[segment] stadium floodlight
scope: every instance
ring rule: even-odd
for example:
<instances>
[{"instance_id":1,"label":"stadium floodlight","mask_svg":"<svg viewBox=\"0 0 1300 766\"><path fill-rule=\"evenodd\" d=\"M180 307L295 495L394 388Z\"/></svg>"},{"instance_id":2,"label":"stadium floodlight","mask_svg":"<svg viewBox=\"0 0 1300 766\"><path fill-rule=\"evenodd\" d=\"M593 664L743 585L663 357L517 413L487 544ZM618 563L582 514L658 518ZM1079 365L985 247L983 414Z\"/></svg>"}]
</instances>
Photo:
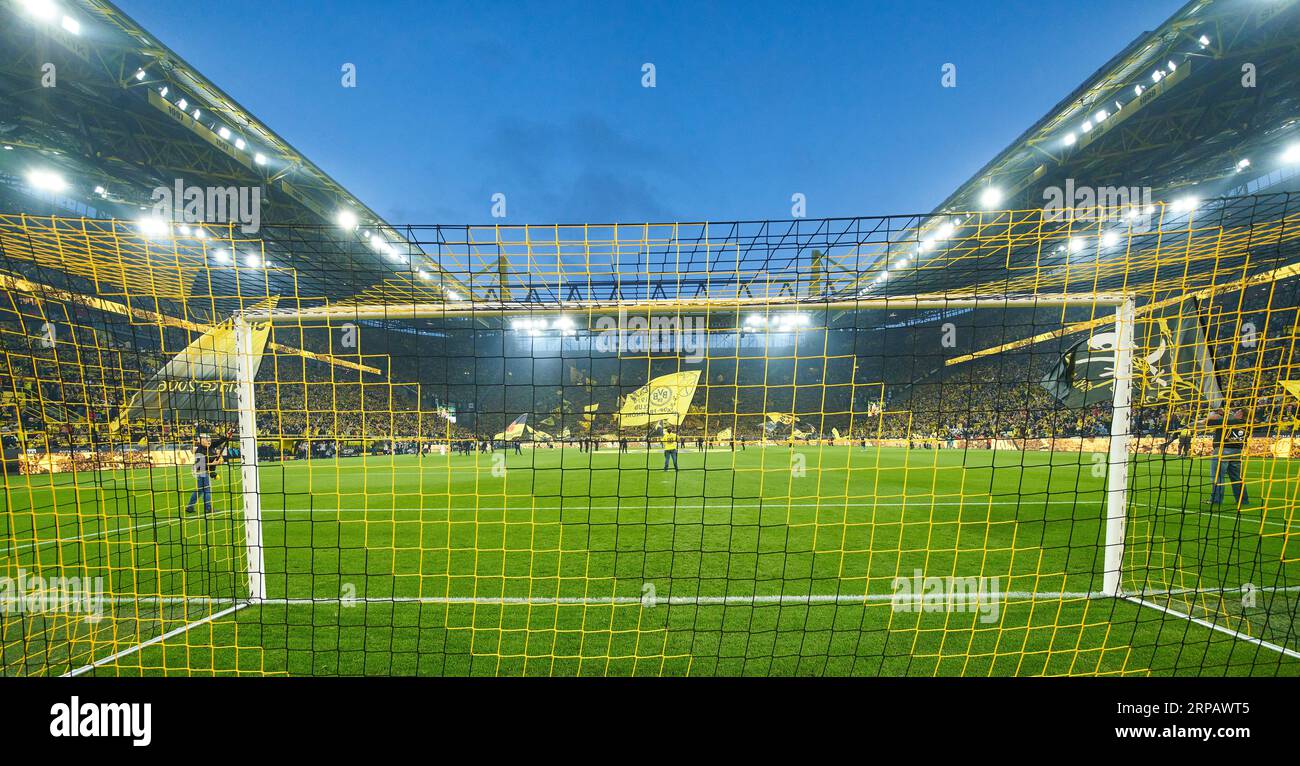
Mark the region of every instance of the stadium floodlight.
<instances>
[{"instance_id":1,"label":"stadium floodlight","mask_svg":"<svg viewBox=\"0 0 1300 766\"><path fill-rule=\"evenodd\" d=\"M454 301L459 301L463 299L459 294L452 290L447 290L446 293L447 298Z\"/></svg>"},{"instance_id":2,"label":"stadium floodlight","mask_svg":"<svg viewBox=\"0 0 1300 766\"><path fill-rule=\"evenodd\" d=\"M359 224L358 218L354 212L348 209L342 209L336 215L336 222L339 227L349 231L355 230Z\"/></svg>"},{"instance_id":3,"label":"stadium floodlight","mask_svg":"<svg viewBox=\"0 0 1300 766\"><path fill-rule=\"evenodd\" d=\"M65 179L55 171L39 169L27 172L28 183L37 191L49 193L61 193L67 189L68 185Z\"/></svg>"},{"instance_id":4,"label":"stadium floodlight","mask_svg":"<svg viewBox=\"0 0 1300 766\"><path fill-rule=\"evenodd\" d=\"M576 332L576 326L572 318L562 315L553 320L552 328L557 330L566 335L572 334Z\"/></svg>"},{"instance_id":5,"label":"stadium floodlight","mask_svg":"<svg viewBox=\"0 0 1300 766\"><path fill-rule=\"evenodd\" d=\"M188 103L186 99L182 98L175 105L182 111L186 111L188 107Z\"/></svg>"},{"instance_id":6,"label":"stadium floodlight","mask_svg":"<svg viewBox=\"0 0 1300 766\"><path fill-rule=\"evenodd\" d=\"M144 69L138 69L134 76L137 81L142 81L146 78L146 73Z\"/></svg>"},{"instance_id":7,"label":"stadium floodlight","mask_svg":"<svg viewBox=\"0 0 1300 766\"><path fill-rule=\"evenodd\" d=\"M230 259L230 252L225 248L219 248L214 250L212 254L213 260L220 264L228 263Z\"/></svg>"},{"instance_id":8,"label":"stadium floodlight","mask_svg":"<svg viewBox=\"0 0 1300 766\"><path fill-rule=\"evenodd\" d=\"M1300 143L1293 143L1285 148L1281 156L1282 162L1288 164L1300 163Z\"/></svg>"},{"instance_id":9,"label":"stadium floodlight","mask_svg":"<svg viewBox=\"0 0 1300 766\"><path fill-rule=\"evenodd\" d=\"M1171 206L1171 210L1176 213L1185 213L1194 210L1199 204L1199 198L1189 195L1180 198L1174 201Z\"/></svg>"},{"instance_id":10,"label":"stadium floodlight","mask_svg":"<svg viewBox=\"0 0 1300 766\"><path fill-rule=\"evenodd\" d=\"M61 25L64 30L74 35L80 35L81 27L79 22L70 16L64 15L61 21Z\"/></svg>"},{"instance_id":11,"label":"stadium floodlight","mask_svg":"<svg viewBox=\"0 0 1300 766\"><path fill-rule=\"evenodd\" d=\"M1069 132L1064 136L1063 142L1065 146L1073 146L1077 141L1077 135L1073 132Z\"/></svg>"},{"instance_id":12,"label":"stadium floodlight","mask_svg":"<svg viewBox=\"0 0 1300 766\"><path fill-rule=\"evenodd\" d=\"M419 278L426 281L432 278L431 277L430 274L421 268L417 268L416 273Z\"/></svg>"},{"instance_id":13,"label":"stadium floodlight","mask_svg":"<svg viewBox=\"0 0 1300 766\"><path fill-rule=\"evenodd\" d=\"M182 225L178 227L179 233L183 236L187 236L187 237L191 235L191 229L186 225Z\"/></svg>"},{"instance_id":14,"label":"stadium floodlight","mask_svg":"<svg viewBox=\"0 0 1300 766\"><path fill-rule=\"evenodd\" d=\"M1250 167L1251 163L1248 158L1243 158L1237 162L1235 166L1237 172L1241 172Z\"/></svg>"},{"instance_id":15,"label":"stadium floodlight","mask_svg":"<svg viewBox=\"0 0 1300 766\"><path fill-rule=\"evenodd\" d=\"M1002 191L996 187L988 186L981 192L979 200L983 208L988 209L995 207L1002 202L1003 198Z\"/></svg>"},{"instance_id":16,"label":"stadium floodlight","mask_svg":"<svg viewBox=\"0 0 1300 766\"><path fill-rule=\"evenodd\" d=\"M1160 69L1156 69L1152 74L1152 81L1158 83L1164 76L1164 71Z\"/></svg>"},{"instance_id":17,"label":"stadium floodlight","mask_svg":"<svg viewBox=\"0 0 1300 766\"><path fill-rule=\"evenodd\" d=\"M235 145L238 150L242 150L245 149L246 145L245 141L241 138L236 138Z\"/></svg>"},{"instance_id":18,"label":"stadium floodlight","mask_svg":"<svg viewBox=\"0 0 1300 766\"><path fill-rule=\"evenodd\" d=\"M195 108L192 113L191 116L196 120L200 119L201 115L201 112L199 108Z\"/></svg>"},{"instance_id":19,"label":"stadium floodlight","mask_svg":"<svg viewBox=\"0 0 1300 766\"><path fill-rule=\"evenodd\" d=\"M1101 238L1101 244L1105 247L1113 247L1119 244L1122 236L1117 232L1112 230L1104 233Z\"/></svg>"},{"instance_id":20,"label":"stadium floodlight","mask_svg":"<svg viewBox=\"0 0 1300 766\"><path fill-rule=\"evenodd\" d=\"M100 196L105 196L107 192L106 191L105 187L98 185L94 189L94 193Z\"/></svg>"},{"instance_id":21,"label":"stadium floodlight","mask_svg":"<svg viewBox=\"0 0 1300 766\"><path fill-rule=\"evenodd\" d=\"M1081 128L1084 133L1090 132L1093 128L1093 124L1091 120L1086 120L1082 123Z\"/></svg>"},{"instance_id":22,"label":"stadium floodlight","mask_svg":"<svg viewBox=\"0 0 1300 766\"><path fill-rule=\"evenodd\" d=\"M261 268L263 264L263 260L259 254L254 252L250 252L245 255L244 261L246 266L253 269Z\"/></svg>"},{"instance_id":23,"label":"stadium floodlight","mask_svg":"<svg viewBox=\"0 0 1300 766\"><path fill-rule=\"evenodd\" d=\"M58 7L50 0L22 0L22 3L29 14L43 21L51 21L58 13Z\"/></svg>"},{"instance_id":24,"label":"stadium floodlight","mask_svg":"<svg viewBox=\"0 0 1300 766\"><path fill-rule=\"evenodd\" d=\"M201 227L196 227L194 231L194 236L199 239L204 239L208 236L206 230Z\"/></svg>"},{"instance_id":25,"label":"stadium floodlight","mask_svg":"<svg viewBox=\"0 0 1300 766\"><path fill-rule=\"evenodd\" d=\"M1140 97L1144 91L1143 86L1139 83L1134 86L1134 91L1135 97Z\"/></svg>"},{"instance_id":26,"label":"stadium floodlight","mask_svg":"<svg viewBox=\"0 0 1300 766\"><path fill-rule=\"evenodd\" d=\"M1206 35L1202 35L1198 38L1198 42L1201 48L1203 49L1209 46L1212 40Z\"/></svg>"},{"instance_id":27,"label":"stadium floodlight","mask_svg":"<svg viewBox=\"0 0 1300 766\"><path fill-rule=\"evenodd\" d=\"M254 161L256 165L262 166L267 163L267 159L265 155L259 152L254 154Z\"/></svg>"},{"instance_id":28,"label":"stadium floodlight","mask_svg":"<svg viewBox=\"0 0 1300 766\"><path fill-rule=\"evenodd\" d=\"M1176 70L1177 66L1172 60L1167 61L1168 68L1171 73Z\"/></svg>"},{"instance_id":29,"label":"stadium floodlight","mask_svg":"<svg viewBox=\"0 0 1300 766\"><path fill-rule=\"evenodd\" d=\"M218 135L224 140L229 140L231 136L231 132L226 126L221 126L217 131Z\"/></svg>"},{"instance_id":30,"label":"stadium floodlight","mask_svg":"<svg viewBox=\"0 0 1300 766\"><path fill-rule=\"evenodd\" d=\"M161 97L166 98L169 92L169 88L167 86L163 86L159 89L159 93Z\"/></svg>"},{"instance_id":31,"label":"stadium floodlight","mask_svg":"<svg viewBox=\"0 0 1300 766\"><path fill-rule=\"evenodd\" d=\"M1086 245L1086 239L1082 237L1071 237L1068 242L1068 248L1070 252L1080 252Z\"/></svg>"},{"instance_id":32,"label":"stadium floodlight","mask_svg":"<svg viewBox=\"0 0 1300 766\"><path fill-rule=\"evenodd\" d=\"M1094 116L1095 122L1099 124L1099 123L1103 122L1110 116L1107 110L1103 109L1097 112Z\"/></svg>"},{"instance_id":33,"label":"stadium floodlight","mask_svg":"<svg viewBox=\"0 0 1300 766\"><path fill-rule=\"evenodd\" d=\"M136 221L138 231L147 238L152 238L166 236L169 230L168 221L159 217L153 216L143 216Z\"/></svg>"}]
</instances>

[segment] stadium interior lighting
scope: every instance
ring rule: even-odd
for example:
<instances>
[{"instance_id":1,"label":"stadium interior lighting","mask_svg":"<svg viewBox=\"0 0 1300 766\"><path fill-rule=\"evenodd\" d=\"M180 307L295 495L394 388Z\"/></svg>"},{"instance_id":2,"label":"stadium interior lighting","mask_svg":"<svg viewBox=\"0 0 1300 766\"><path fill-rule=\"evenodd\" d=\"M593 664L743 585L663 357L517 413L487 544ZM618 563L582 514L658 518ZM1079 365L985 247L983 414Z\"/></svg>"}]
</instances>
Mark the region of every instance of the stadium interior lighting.
<instances>
[{"instance_id":1,"label":"stadium interior lighting","mask_svg":"<svg viewBox=\"0 0 1300 766\"><path fill-rule=\"evenodd\" d=\"M240 150L244 149L246 145L245 141L241 138L236 138L235 143L236 148Z\"/></svg>"},{"instance_id":2,"label":"stadium interior lighting","mask_svg":"<svg viewBox=\"0 0 1300 766\"><path fill-rule=\"evenodd\" d=\"M355 213L347 209L342 209L336 215L336 222L339 227L349 231L355 230L359 224L358 218Z\"/></svg>"},{"instance_id":3,"label":"stadium interior lighting","mask_svg":"<svg viewBox=\"0 0 1300 766\"><path fill-rule=\"evenodd\" d=\"M217 130L218 135L224 140L229 140L231 136L230 130L227 127L223 126Z\"/></svg>"},{"instance_id":4,"label":"stadium interior lighting","mask_svg":"<svg viewBox=\"0 0 1300 766\"><path fill-rule=\"evenodd\" d=\"M1069 252L1080 252L1086 245L1086 240L1082 237L1071 237L1068 242L1068 246Z\"/></svg>"},{"instance_id":5,"label":"stadium interior lighting","mask_svg":"<svg viewBox=\"0 0 1300 766\"><path fill-rule=\"evenodd\" d=\"M29 14L43 21L51 21L58 14L58 7L50 0L22 0L23 5Z\"/></svg>"},{"instance_id":6,"label":"stadium interior lighting","mask_svg":"<svg viewBox=\"0 0 1300 766\"><path fill-rule=\"evenodd\" d=\"M220 248L213 251L212 255L214 260L218 263L229 263L229 251L224 248Z\"/></svg>"},{"instance_id":7,"label":"stadium interior lighting","mask_svg":"<svg viewBox=\"0 0 1300 766\"><path fill-rule=\"evenodd\" d=\"M982 191L979 199L981 204L985 209L989 209L995 207L1002 201L1003 197L1001 190L995 187L989 186Z\"/></svg>"},{"instance_id":8,"label":"stadium interior lighting","mask_svg":"<svg viewBox=\"0 0 1300 766\"><path fill-rule=\"evenodd\" d=\"M416 273L419 278L426 281L431 278L428 272L425 271L421 268L417 268Z\"/></svg>"},{"instance_id":9,"label":"stadium interior lighting","mask_svg":"<svg viewBox=\"0 0 1300 766\"><path fill-rule=\"evenodd\" d=\"M28 172L27 179L32 188L38 191L52 193L61 193L66 190L68 185L64 178L56 172L48 170L33 170Z\"/></svg>"},{"instance_id":10,"label":"stadium interior lighting","mask_svg":"<svg viewBox=\"0 0 1300 766\"><path fill-rule=\"evenodd\" d=\"M1098 111L1094 116L1095 121L1099 124L1099 123L1103 122L1110 116L1107 110L1102 109Z\"/></svg>"},{"instance_id":11,"label":"stadium interior lighting","mask_svg":"<svg viewBox=\"0 0 1300 766\"><path fill-rule=\"evenodd\" d=\"M1065 146L1070 146L1074 145L1077 141L1077 135L1073 132L1069 132L1064 136L1063 142Z\"/></svg>"},{"instance_id":12,"label":"stadium interior lighting","mask_svg":"<svg viewBox=\"0 0 1300 766\"><path fill-rule=\"evenodd\" d=\"M182 98L175 104L181 111L187 111L188 103L186 99Z\"/></svg>"},{"instance_id":13,"label":"stadium interior lighting","mask_svg":"<svg viewBox=\"0 0 1300 766\"><path fill-rule=\"evenodd\" d=\"M102 186L96 186L94 189L94 193L98 195L103 196L107 194L106 189Z\"/></svg>"},{"instance_id":14,"label":"stadium interior lighting","mask_svg":"<svg viewBox=\"0 0 1300 766\"><path fill-rule=\"evenodd\" d=\"M561 315L554 320L552 324L552 328L557 330L566 335L573 334L576 330L576 326L572 318Z\"/></svg>"},{"instance_id":15,"label":"stadium interior lighting","mask_svg":"<svg viewBox=\"0 0 1300 766\"><path fill-rule=\"evenodd\" d=\"M152 216L143 216L137 220L137 229L145 236L151 238L165 236L168 232L168 223L166 220Z\"/></svg>"},{"instance_id":16,"label":"stadium interior lighting","mask_svg":"<svg viewBox=\"0 0 1300 766\"><path fill-rule=\"evenodd\" d=\"M1152 74L1152 80L1157 83L1163 78L1164 74L1164 70L1156 69Z\"/></svg>"},{"instance_id":17,"label":"stadium interior lighting","mask_svg":"<svg viewBox=\"0 0 1300 766\"><path fill-rule=\"evenodd\" d=\"M516 319L511 321L511 329L524 332L531 336L535 336L539 335L546 329L547 325L546 320L539 318L536 319L530 318L524 319Z\"/></svg>"},{"instance_id":18,"label":"stadium interior lighting","mask_svg":"<svg viewBox=\"0 0 1300 766\"><path fill-rule=\"evenodd\" d=\"M260 166L267 164L267 159L265 155L259 152L254 154L254 163Z\"/></svg>"},{"instance_id":19,"label":"stadium interior lighting","mask_svg":"<svg viewBox=\"0 0 1300 766\"><path fill-rule=\"evenodd\" d=\"M454 291L448 290L446 293L447 298L451 300L456 301L462 300L461 296Z\"/></svg>"},{"instance_id":20,"label":"stadium interior lighting","mask_svg":"<svg viewBox=\"0 0 1300 766\"><path fill-rule=\"evenodd\" d=\"M196 227L194 231L194 236L199 239L204 239L208 236L206 230L201 227Z\"/></svg>"},{"instance_id":21,"label":"stadium interior lighting","mask_svg":"<svg viewBox=\"0 0 1300 766\"><path fill-rule=\"evenodd\" d=\"M1250 167L1251 161L1247 158L1243 158L1236 163L1236 168L1237 172L1241 172Z\"/></svg>"},{"instance_id":22,"label":"stadium interior lighting","mask_svg":"<svg viewBox=\"0 0 1300 766\"><path fill-rule=\"evenodd\" d=\"M263 265L263 260L259 254L250 252L245 255L245 265L250 268L257 269Z\"/></svg>"},{"instance_id":23,"label":"stadium interior lighting","mask_svg":"<svg viewBox=\"0 0 1300 766\"><path fill-rule=\"evenodd\" d=\"M61 25L64 30L74 35L79 35L81 30L80 22L70 16L64 15L61 21Z\"/></svg>"},{"instance_id":24,"label":"stadium interior lighting","mask_svg":"<svg viewBox=\"0 0 1300 766\"><path fill-rule=\"evenodd\" d=\"M1292 164L1300 162L1300 143L1294 143L1285 148L1281 156L1282 161L1288 164Z\"/></svg>"},{"instance_id":25,"label":"stadium interior lighting","mask_svg":"<svg viewBox=\"0 0 1300 766\"><path fill-rule=\"evenodd\" d=\"M1093 127L1091 120L1086 120L1082 123L1081 128L1084 133L1087 133L1091 131Z\"/></svg>"},{"instance_id":26,"label":"stadium interior lighting","mask_svg":"<svg viewBox=\"0 0 1300 766\"><path fill-rule=\"evenodd\" d=\"M1203 49L1209 46L1211 42L1210 38L1206 35L1202 35L1198 38L1198 42L1201 48Z\"/></svg>"},{"instance_id":27,"label":"stadium interior lighting","mask_svg":"<svg viewBox=\"0 0 1300 766\"><path fill-rule=\"evenodd\" d=\"M1113 247L1119 244L1121 237L1119 233L1115 231L1106 231L1101 238L1101 244L1106 247Z\"/></svg>"},{"instance_id":28,"label":"stadium interior lighting","mask_svg":"<svg viewBox=\"0 0 1300 766\"><path fill-rule=\"evenodd\" d=\"M159 90L159 95L165 98L169 92L169 88L166 86L162 86Z\"/></svg>"},{"instance_id":29,"label":"stadium interior lighting","mask_svg":"<svg viewBox=\"0 0 1300 766\"><path fill-rule=\"evenodd\" d=\"M1137 83L1134 87L1134 93L1136 97L1140 97L1144 91L1143 85Z\"/></svg>"},{"instance_id":30,"label":"stadium interior lighting","mask_svg":"<svg viewBox=\"0 0 1300 766\"><path fill-rule=\"evenodd\" d=\"M178 226L179 233L183 236L191 236L191 230L189 226L185 225Z\"/></svg>"},{"instance_id":31,"label":"stadium interior lighting","mask_svg":"<svg viewBox=\"0 0 1300 766\"><path fill-rule=\"evenodd\" d=\"M138 69L134 76L137 81L143 81L146 76L146 72L142 69Z\"/></svg>"},{"instance_id":32,"label":"stadium interior lighting","mask_svg":"<svg viewBox=\"0 0 1300 766\"><path fill-rule=\"evenodd\" d=\"M1199 204L1199 199L1193 196L1184 196L1174 201L1171 206L1172 212L1180 213L1189 212L1195 209Z\"/></svg>"},{"instance_id":33,"label":"stadium interior lighting","mask_svg":"<svg viewBox=\"0 0 1300 766\"><path fill-rule=\"evenodd\" d=\"M200 109L196 108L192 112L191 116L196 120L200 119L201 115Z\"/></svg>"}]
</instances>

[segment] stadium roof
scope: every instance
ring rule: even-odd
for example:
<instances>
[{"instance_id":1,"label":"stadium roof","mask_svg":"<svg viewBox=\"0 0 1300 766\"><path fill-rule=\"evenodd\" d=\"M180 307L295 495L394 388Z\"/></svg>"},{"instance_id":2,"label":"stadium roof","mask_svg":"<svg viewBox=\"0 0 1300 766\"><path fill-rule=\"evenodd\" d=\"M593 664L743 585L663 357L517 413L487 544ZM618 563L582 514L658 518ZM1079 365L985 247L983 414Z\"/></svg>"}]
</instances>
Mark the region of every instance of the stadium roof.
<instances>
[{"instance_id":1,"label":"stadium roof","mask_svg":"<svg viewBox=\"0 0 1300 766\"><path fill-rule=\"evenodd\" d=\"M107 0L0 0L0 142L11 149L0 151L0 216L7 211L122 219L106 232L156 289L161 249L177 284L212 278L213 286L176 295L240 296L240 277L212 269L213 241L199 242L184 231L154 243L134 222L152 205L152 191L176 184L262 189L261 229L255 236L213 229L235 249L264 247L267 283L280 279L285 294L367 303L433 303L466 299L505 306L591 301L838 299L952 291L1018 292L1123 291L1134 270L1152 269L1166 257L1184 258L1201 283L1215 270L1249 262L1252 247L1275 242L1274 262L1294 256L1292 197L1233 198L1230 203L1191 203L1225 195L1262 194L1300 188L1300 3L1295 0L1192 0L1152 33L1144 33L1111 59L929 214L891 218L614 225L393 227ZM1155 202L1155 223L1144 230L1073 219L1045 225L1041 211L1051 188L1138 189L1136 200ZM57 249L67 269L69 252L91 254L99 235L82 236L78 251L56 226L22 226L27 250ZM33 196L32 170L51 171L65 187ZM45 62L56 65L57 86L39 87ZM356 228L338 225L342 210L356 217Z\"/></svg>"},{"instance_id":2,"label":"stadium roof","mask_svg":"<svg viewBox=\"0 0 1300 766\"><path fill-rule=\"evenodd\" d=\"M345 287L349 292L398 270L410 270L364 243L363 234L382 235L394 252L410 253L415 264L437 269L408 239L231 97L107 0L0 0L0 211L138 220L150 216L157 189L193 188L259 190L261 228L256 237L217 228L210 233L230 239L234 250L254 240L267 256L294 268L304 292L339 293L323 266L346 266L355 281ZM337 225L343 210L357 219L355 230ZM33 191L32 172L47 182L43 190Z\"/></svg>"}]
</instances>

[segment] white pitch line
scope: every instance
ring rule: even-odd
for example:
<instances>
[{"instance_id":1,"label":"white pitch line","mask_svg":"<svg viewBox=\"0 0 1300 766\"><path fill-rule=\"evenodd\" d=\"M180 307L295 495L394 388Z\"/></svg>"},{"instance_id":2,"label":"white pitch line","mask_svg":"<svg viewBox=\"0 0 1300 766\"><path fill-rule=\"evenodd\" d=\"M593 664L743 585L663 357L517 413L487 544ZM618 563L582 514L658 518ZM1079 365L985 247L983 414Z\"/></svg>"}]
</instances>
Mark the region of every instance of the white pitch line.
<instances>
[{"instance_id":1,"label":"white pitch line","mask_svg":"<svg viewBox=\"0 0 1300 766\"><path fill-rule=\"evenodd\" d=\"M1124 600L1174 616L1178 617L1237 639L1242 640L1279 653L1295 659L1300 659L1300 652L1272 643L1176 610L1146 601L1141 598L1125 595Z\"/></svg>"},{"instance_id":2,"label":"white pitch line","mask_svg":"<svg viewBox=\"0 0 1300 766\"><path fill-rule=\"evenodd\" d=\"M196 627L234 613L250 605L250 602L239 602L230 607L191 623L184 625L104 658L98 660L65 673L63 677L79 676L95 668L112 662L140 651L147 647L184 633Z\"/></svg>"}]
</instances>

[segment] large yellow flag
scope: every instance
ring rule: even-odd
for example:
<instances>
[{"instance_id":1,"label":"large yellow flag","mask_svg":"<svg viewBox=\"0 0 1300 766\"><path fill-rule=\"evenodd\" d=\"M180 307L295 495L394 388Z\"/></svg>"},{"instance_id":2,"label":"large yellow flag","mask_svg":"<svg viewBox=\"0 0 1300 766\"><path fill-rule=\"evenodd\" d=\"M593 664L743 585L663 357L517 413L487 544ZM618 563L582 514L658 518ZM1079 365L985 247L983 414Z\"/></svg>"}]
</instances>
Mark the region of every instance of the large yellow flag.
<instances>
[{"instance_id":1,"label":"large yellow flag","mask_svg":"<svg viewBox=\"0 0 1300 766\"><path fill-rule=\"evenodd\" d=\"M626 398L618 415L621 427L638 427L661 421L668 421L678 426L686 415L696 390L701 372L697 370L674 373L653 379L646 385L636 390Z\"/></svg>"},{"instance_id":2,"label":"large yellow flag","mask_svg":"<svg viewBox=\"0 0 1300 766\"><path fill-rule=\"evenodd\" d=\"M118 420L109 425L112 431L136 419L175 421L199 420L216 421L234 420L236 412L235 394L238 359L235 344L234 320L226 320L207 331L178 353L151 377L123 411ZM269 322L250 324L251 374L255 376L271 329Z\"/></svg>"}]
</instances>

